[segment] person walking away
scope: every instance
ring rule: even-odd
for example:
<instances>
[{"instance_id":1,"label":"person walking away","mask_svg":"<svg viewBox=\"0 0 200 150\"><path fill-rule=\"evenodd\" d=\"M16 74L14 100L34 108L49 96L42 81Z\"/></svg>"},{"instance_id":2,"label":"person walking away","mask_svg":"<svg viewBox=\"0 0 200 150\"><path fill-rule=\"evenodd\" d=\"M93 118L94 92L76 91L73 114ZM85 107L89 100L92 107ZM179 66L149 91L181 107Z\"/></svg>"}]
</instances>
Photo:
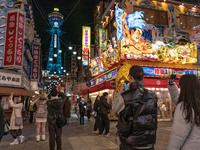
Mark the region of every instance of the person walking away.
<instances>
[{"instance_id":1,"label":"person walking away","mask_svg":"<svg viewBox=\"0 0 200 150\"><path fill-rule=\"evenodd\" d=\"M63 110L63 114L65 117L67 121L67 124L69 124L69 119L71 116L71 103L68 97L67 97L65 102L64 105Z\"/></svg>"},{"instance_id":2,"label":"person walking away","mask_svg":"<svg viewBox=\"0 0 200 150\"><path fill-rule=\"evenodd\" d=\"M12 109L13 108L10 120L10 132L14 139L15 140L11 143L9 144L12 145L19 144L24 142L24 138L25 138L22 134L23 124L22 111L23 107L24 97L20 96L18 98L17 104L14 104L13 99L13 94L12 92L9 98L9 105ZM18 138L19 136L19 140Z\"/></svg>"},{"instance_id":3,"label":"person walking away","mask_svg":"<svg viewBox=\"0 0 200 150\"><path fill-rule=\"evenodd\" d=\"M117 127L118 131L117 130L121 142L120 146L120 150L154 150L154 145L156 141L157 119L157 97L155 93L144 88L144 81L143 83L144 71L141 66L132 66L129 71L129 79L130 85L128 90L124 92L124 86L121 87L118 93L115 97L112 106L112 108L116 114L117 113L119 118Z\"/></svg>"},{"instance_id":4,"label":"person walking away","mask_svg":"<svg viewBox=\"0 0 200 150\"><path fill-rule=\"evenodd\" d=\"M40 128L42 128L42 133L41 140L44 141L45 141L46 137L45 136L45 128L47 120L47 104L46 106L47 98L45 96L41 95L39 95L31 104L31 105L35 105L35 103L37 107L36 112L36 122L37 126L36 131L36 142L39 142L40 140Z\"/></svg>"},{"instance_id":5,"label":"person walking away","mask_svg":"<svg viewBox=\"0 0 200 150\"><path fill-rule=\"evenodd\" d=\"M92 102L90 98L89 97L87 104L87 113L88 121L90 121L91 114L92 108Z\"/></svg>"},{"instance_id":6,"label":"person walking away","mask_svg":"<svg viewBox=\"0 0 200 150\"><path fill-rule=\"evenodd\" d=\"M110 121L107 114L108 114L109 110L113 107L111 105L107 103L108 95L108 94L109 93L105 92L104 91L103 96L100 97L100 107L98 113L99 111L99 115L101 119L101 122L99 135L101 136L103 133L105 128L105 134L103 135L107 136L110 136L109 130L110 128Z\"/></svg>"},{"instance_id":7,"label":"person walking away","mask_svg":"<svg viewBox=\"0 0 200 150\"><path fill-rule=\"evenodd\" d=\"M99 133L97 130L101 131L100 130L100 126L101 120L99 115L100 103L100 98L99 94L96 98L96 99L94 103L94 110L95 114L94 112L95 121L93 133Z\"/></svg>"},{"instance_id":8,"label":"person walking away","mask_svg":"<svg viewBox=\"0 0 200 150\"><path fill-rule=\"evenodd\" d=\"M177 86L175 83L170 84L168 87L169 92L171 96L173 102L177 105L175 111L173 123L171 133L169 139L167 150L199 150L200 148L200 82L196 76L192 74L188 74L182 76L179 81L180 89L180 93Z\"/></svg>"},{"instance_id":9,"label":"person walking away","mask_svg":"<svg viewBox=\"0 0 200 150\"><path fill-rule=\"evenodd\" d=\"M61 142L62 134L62 127L59 127L58 124L58 118L59 114L62 115L63 109L64 104L66 99L64 94L58 93L55 87L53 87L50 93L50 95L51 99L47 101L47 109L48 113L47 118L49 133L49 144L50 150L54 150L55 146L55 141L57 145L57 150L62 150L62 140Z\"/></svg>"},{"instance_id":10,"label":"person walking away","mask_svg":"<svg viewBox=\"0 0 200 150\"><path fill-rule=\"evenodd\" d=\"M29 107L30 116L29 121L31 123L33 123L34 113L36 110L36 105L31 105L31 104L30 102Z\"/></svg>"},{"instance_id":11,"label":"person walking away","mask_svg":"<svg viewBox=\"0 0 200 150\"><path fill-rule=\"evenodd\" d=\"M0 143L4 135L4 126L5 122L3 110L2 106L0 106Z\"/></svg>"},{"instance_id":12,"label":"person walking away","mask_svg":"<svg viewBox=\"0 0 200 150\"><path fill-rule=\"evenodd\" d=\"M84 118L86 107L87 106L86 102L83 101L83 98L81 98L79 104L80 120L80 125L84 125Z\"/></svg>"}]
</instances>

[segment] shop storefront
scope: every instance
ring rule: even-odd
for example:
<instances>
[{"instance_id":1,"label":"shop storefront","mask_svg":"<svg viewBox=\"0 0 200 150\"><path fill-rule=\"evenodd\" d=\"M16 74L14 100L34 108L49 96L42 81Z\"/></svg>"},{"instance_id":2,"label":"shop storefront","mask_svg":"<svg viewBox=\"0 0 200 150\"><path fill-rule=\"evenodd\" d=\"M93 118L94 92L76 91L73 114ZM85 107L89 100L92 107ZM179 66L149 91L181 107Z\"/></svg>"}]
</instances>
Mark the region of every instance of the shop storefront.
<instances>
[{"instance_id":1,"label":"shop storefront","mask_svg":"<svg viewBox=\"0 0 200 150\"><path fill-rule=\"evenodd\" d=\"M19 96L24 96L25 100L24 106L28 105L28 101L30 100L31 96L35 95L35 93L31 92L30 89L30 85L29 81L24 74L22 74L11 71L3 70L3 68L0 72L0 104L3 108L6 118L8 118L9 120L12 111L10 107L9 109L9 104L8 99L11 93L13 92L14 94L14 99L13 99L15 103L16 103Z\"/></svg>"}]
</instances>

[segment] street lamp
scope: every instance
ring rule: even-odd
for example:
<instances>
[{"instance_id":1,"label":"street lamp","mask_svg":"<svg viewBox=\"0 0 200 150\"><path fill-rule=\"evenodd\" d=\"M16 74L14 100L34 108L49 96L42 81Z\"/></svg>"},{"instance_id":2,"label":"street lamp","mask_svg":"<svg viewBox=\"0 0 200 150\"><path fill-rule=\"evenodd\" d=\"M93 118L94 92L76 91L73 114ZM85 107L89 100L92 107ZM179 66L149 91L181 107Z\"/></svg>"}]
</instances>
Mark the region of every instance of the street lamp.
<instances>
[{"instance_id":1,"label":"street lamp","mask_svg":"<svg viewBox=\"0 0 200 150\"><path fill-rule=\"evenodd\" d=\"M70 73L66 73L67 77L69 74Z\"/></svg>"},{"instance_id":2,"label":"street lamp","mask_svg":"<svg viewBox=\"0 0 200 150\"><path fill-rule=\"evenodd\" d=\"M78 53L75 51L73 51L73 54L76 55Z\"/></svg>"},{"instance_id":3,"label":"street lamp","mask_svg":"<svg viewBox=\"0 0 200 150\"><path fill-rule=\"evenodd\" d=\"M81 60L81 56L78 56L77 59L80 60Z\"/></svg>"},{"instance_id":4,"label":"street lamp","mask_svg":"<svg viewBox=\"0 0 200 150\"><path fill-rule=\"evenodd\" d=\"M62 53L62 50L57 51L60 53Z\"/></svg>"},{"instance_id":5,"label":"street lamp","mask_svg":"<svg viewBox=\"0 0 200 150\"><path fill-rule=\"evenodd\" d=\"M66 70L63 70L63 72L66 72Z\"/></svg>"},{"instance_id":6,"label":"street lamp","mask_svg":"<svg viewBox=\"0 0 200 150\"><path fill-rule=\"evenodd\" d=\"M49 58L49 61L53 61L53 58Z\"/></svg>"},{"instance_id":7,"label":"street lamp","mask_svg":"<svg viewBox=\"0 0 200 150\"><path fill-rule=\"evenodd\" d=\"M74 48L71 46L68 47L70 51L71 50Z\"/></svg>"},{"instance_id":8,"label":"street lamp","mask_svg":"<svg viewBox=\"0 0 200 150\"><path fill-rule=\"evenodd\" d=\"M57 54L54 54L54 57L57 57Z\"/></svg>"},{"instance_id":9,"label":"street lamp","mask_svg":"<svg viewBox=\"0 0 200 150\"><path fill-rule=\"evenodd\" d=\"M56 72L53 73L56 74Z\"/></svg>"},{"instance_id":10,"label":"street lamp","mask_svg":"<svg viewBox=\"0 0 200 150\"><path fill-rule=\"evenodd\" d=\"M60 68L63 69L63 67Z\"/></svg>"}]
</instances>

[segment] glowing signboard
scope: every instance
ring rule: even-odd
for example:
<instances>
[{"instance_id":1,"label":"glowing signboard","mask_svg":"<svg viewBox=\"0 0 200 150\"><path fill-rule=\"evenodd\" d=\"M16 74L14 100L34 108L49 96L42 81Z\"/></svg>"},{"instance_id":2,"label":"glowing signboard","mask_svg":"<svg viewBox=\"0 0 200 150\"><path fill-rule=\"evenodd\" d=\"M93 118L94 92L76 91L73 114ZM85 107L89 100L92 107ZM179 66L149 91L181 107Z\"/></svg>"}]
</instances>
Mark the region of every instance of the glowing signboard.
<instances>
[{"instance_id":1,"label":"glowing signboard","mask_svg":"<svg viewBox=\"0 0 200 150\"><path fill-rule=\"evenodd\" d=\"M97 84L103 83L105 81L111 80L115 78L117 74L117 69L114 70L104 75L99 77L96 79L91 81L91 86L93 86Z\"/></svg>"},{"instance_id":2,"label":"glowing signboard","mask_svg":"<svg viewBox=\"0 0 200 150\"><path fill-rule=\"evenodd\" d=\"M83 26L82 29L82 66L87 66L89 65L88 62L90 58L89 59L90 54L91 38L91 27L85 26Z\"/></svg>"},{"instance_id":3,"label":"glowing signboard","mask_svg":"<svg viewBox=\"0 0 200 150\"><path fill-rule=\"evenodd\" d=\"M54 48L57 48L57 34L54 34Z\"/></svg>"},{"instance_id":4,"label":"glowing signboard","mask_svg":"<svg viewBox=\"0 0 200 150\"><path fill-rule=\"evenodd\" d=\"M100 27L99 32L99 40L100 54L102 54L107 48L107 30L105 29L101 29Z\"/></svg>"}]
</instances>

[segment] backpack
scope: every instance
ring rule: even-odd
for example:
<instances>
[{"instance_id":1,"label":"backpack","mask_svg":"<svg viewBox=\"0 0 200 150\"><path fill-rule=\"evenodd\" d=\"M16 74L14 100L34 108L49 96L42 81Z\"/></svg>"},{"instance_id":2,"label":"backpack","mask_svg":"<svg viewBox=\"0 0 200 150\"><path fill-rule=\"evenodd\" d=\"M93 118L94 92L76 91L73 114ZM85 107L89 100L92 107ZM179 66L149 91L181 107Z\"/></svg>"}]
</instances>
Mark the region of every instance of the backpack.
<instances>
[{"instance_id":1,"label":"backpack","mask_svg":"<svg viewBox=\"0 0 200 150\"><path fill-rule=\"evenodd\" d=\"M36 118L46 118L47 117L47 113L46 104L44 103L39 103L37 107L36 116Z\"/></svg>"},{"instance_id":2,"label":"backpack","mask_svg":"<svg viewBox=\"0 0 200 150\"><path fill-rule=\"evenodd\" d=\"M144 90L144 94L143 95L142 100L139 101L139 105L134 115L133 114L133 105L131 104L126 105L124 109L124 110L121 111L119 115L117 127L117 134L122 137L128 137L133 129L132 128L133 122L137 120L139 114L142 107L144 103L145 97L146 99L146 94L148 90L144 89L142 90Z\"/></svg>"}]
</instances>

